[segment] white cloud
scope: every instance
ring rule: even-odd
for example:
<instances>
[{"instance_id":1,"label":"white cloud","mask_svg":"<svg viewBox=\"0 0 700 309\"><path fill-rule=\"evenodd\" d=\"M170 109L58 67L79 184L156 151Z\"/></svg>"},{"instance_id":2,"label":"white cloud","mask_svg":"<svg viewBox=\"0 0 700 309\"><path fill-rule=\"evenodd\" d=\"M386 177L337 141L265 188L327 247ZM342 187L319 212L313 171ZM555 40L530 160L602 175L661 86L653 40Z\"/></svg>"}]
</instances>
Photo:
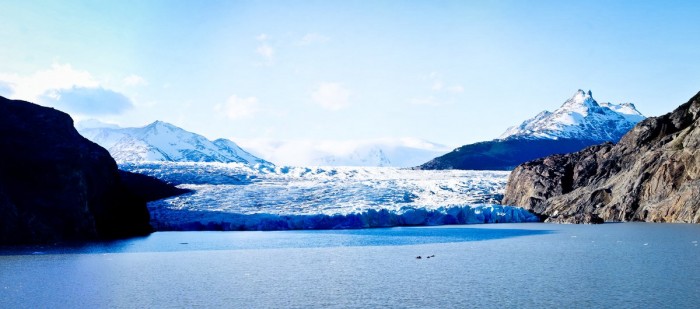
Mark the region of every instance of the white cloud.
<instances>
[{"instance_id":1,"label":"white cloud","mask_svg":"<svg viewBox=\"0 0 700 309\"><path fill-rule=\"evenodd\" d=\"M262 57L264 61L262 64L268 66L272 65L274 63L274 59L275 51L267 42L269 38L267 34L263 33L257 36L256 35L256 40L260 42L256 49L256 53Z\"/></svg>"},{"instance_id":2,"label":"white cloud","mask_svg":"<svg viewBox=\"0 0 700 309\"><path fill-rule=\"evenodd\" d=\"M447 91L451 93L456 94L464 92L464 88L460 85L454 85L447 88Z\"/></svg>"},{"instance_id":3,"label":"white cloud","mask_svg":"<svg viewBox=\"0 0 700 309\"><path fill-rule=\"evenodd\" d=\"M16 74L0 73L0 84L5 88L3 92L10 95L12 99L19 99L57 108L75 116L86 115L110 115L119 114L133 107L131 100L123 94L103 87L99 81L86 71L75 69L69 64L53 64L49 69L36 72L32 74L23 76Z\"/></svg>"},{"instance_id":4,"label":"white cloud","mask_svg":"<svg viewBox=\"0 0 700 309\"><path fill-rule=\"evenodd\" d=\"M446 83L438 72L432 72L423 78L430 83L430 91L427 96L414 98L409 101L412 105L435 106L440 106L447 102L453 101L455 96L464 92L464 87L459 84L453 84L450 86L446 86Z\"/></svg>"},{"instance_id":5,"label":"white cloud","mask_svg":"<svg viewBox=\"0 0 700 309\"><path fill-rule=\"evenodd\" d=\"M348 106L349 104L349 99L351 92L338 83L323 82L318 87L318 88L311 93L311 99L325 109L330 110L339 110Z\"/></svg>"},{"instance_id":6,"label":"white cloud","mask_svg":"<svg viewBox=\"0 0 700 309\"><path fill-rule=\"evenodd\" d=\"M410 101L410 103L414 105L431 106L437 106L441 105L434 96L430 96L426 97L420 98L415 98Z\"/></svg>"},{"instance_id":7,"label":"white cloud","mask_svg":"<svg viewBox=\"0 0 700 309\"><path fill-rule=\"evenodd\" d=\"M130 86L144 86L148 85L148 83L144 78L140 76L135 74L130 74L132 75L127 76L123 81L125 85Z\"/></svg>"},{"instance_id":8,"label":"white cloud","mask_svg":"<svg viewBox=\"0 0 700 309\"><path fill-rule=\"evenodd\" d=\"M251 117L260 110L259 105L258 99L256 97L252 97L242 98L235 95L231 95L224 104L219 104L214 107L216 111L224 112L227 117L231 119L236 119L247 118Z\"/></svg>"},{"instance_id":9,"label":"white cloud","mask_svg":"<svg viewBox=\"0 0 700 309\"><path fill-rule=\"evenodd\" d=\"M315 33L307 33L299 40L297 44L300 45L309 45L315 43L324 43L330 40L329 39L329 38L325 36Z\"/></svg>"},{"instance_id":10,"label":"white cloud","mask_svg":"<svg viewBox=\"0 0 700 309\"><path fill-rule=\"evenodd\" d=\"M129 98L120 93L100 87L94 87L90 88L84 87L73 87L69 89L52 90L47 92L38 98L38 102L42 104L52 106L64 111L81 115L98 116L120 114L134 106Z\"/></svg>"},{"instance_id":11,"label":"white cloud","mask_svg":"<svg viewBox=\"0 0 700 309\"><path fill-rule=\"evenodd\" d=\"M70 64L53 64L50 69L37 72L27 76L22 76L15 74L0 73L0 80L10 87L13 98L31 101L35 101L47 92L53 90L66 90L75 87L98 87L99 83L89 72L74 69Z\"/></svg>"},{"instance_id":12,"label":"white cloud","mask_svg":"<svg viewBox=\"0 0 700 309\"><path fill-rule=\"evenodd\" d=\"M262 56L268 60L271 60L274 55L274 49L268 45L267 44L263 44L259 46L258 46L256 50L257 53Z\"/></svg>"}]
</instances>

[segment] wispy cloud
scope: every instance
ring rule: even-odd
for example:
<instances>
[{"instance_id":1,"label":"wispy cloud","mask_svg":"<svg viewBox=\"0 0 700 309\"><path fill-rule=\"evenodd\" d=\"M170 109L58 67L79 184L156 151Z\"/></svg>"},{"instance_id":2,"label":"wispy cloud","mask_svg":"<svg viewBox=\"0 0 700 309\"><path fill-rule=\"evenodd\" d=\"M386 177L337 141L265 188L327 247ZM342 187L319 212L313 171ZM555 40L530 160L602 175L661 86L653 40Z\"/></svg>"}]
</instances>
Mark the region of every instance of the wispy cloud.
<instances>
[{"instance_id":1,"label":"wispy cloud","mask_svg":"<svg viewBox=\"0 0 700 309\"><path fill-rule=\"evenodd\" d=\"M275 51L268 43L268 39L269 39L268 35L263 33L255 37L258 42L259 42L255 52L263 58L263 64L268 66L273 64L274 62Z\"/></svg>"},{"instance_id":2,"label":"wispy cloud","mask_svg":"<svg viewBox=\"0 0 700 309\"><path fill-rule=\"evenodd\" d=\"M447 91L454 94L463 93L464 91L464 90L463 86L459 85L454 85L447 88Z\"/></svg>"},{"instance_id":3,"label":"wispy cloud","mask_svg":"<svg viewBox=\"0 0 700 309\"><path fill-rule=\"evenodd\" d=\"M433 96L428 96L426 97L418 98L414 98L410 100L410 103L414 105L433 106L437 106L441 105L439 101Z\"/></svg>"},{"instance_id":4,"label":"wispy cloud","mask_svg":"<svg viewBox=\"0 0 700 309\"><path fill-rule=\"evenodd\" d=\"M439 73L435 72L431 72L427 77L431 84L431 90L435 92L446 92L455 94L464 92L463 86L459 84L453 84L449 86L446 86L445 83Z\"/></svg>"},{"instance_id":5,"label":"wispy cloud","mask_svg":"<svg viewBox=\"0 0 700 309\"><path fill-rule=\"evenodd\" d=\"M269 61L272 60L272 59L274 55L274 49L268 45L267 44L263 44L263 45L258 46L256 50L257 53L262 56L267 60Z\"/></svg>"},{"instance_id":6,"label":"wispy cloud","mask_svg":"<svg viewBox=\"0 0 700 309\"><path fill-rule=\"evenodd\" d=\"M324 43L329 41L330 39L329 37L316 33L306 33L297 43L297 45L303 45L301 46L310 45L316 43Z\"/></svg>"},{"instance_id":7,"label":"wispy cloud","mask_svg":"<svg viewBox=\"0 0 700 309\"><path fill-rule=\"evenodd\" d=\"M444 103L452 100L454 96L464 92L464 87L460 84L455 83L453 84L449 84L445 82L439 73L435 72L430 72L425 78L429 83L430 94L424 97L412 98L409 102L414 105L439 106L444 104Z\"/></svg>"},{"instance_id":8,"label":"wispy cloud","mask_svg":"<svg viewBox=\"0 0 700 309\"><path fill-rule=\"evenodd\" d=\"M319 84L317 88L310 94L313 101L323 108L329 110L339 110L348 106L349 106L349 100L351 92L338 83L324 82Z\"/></svg>"},{"instance_id":9,"label":"wispy cloud","mask_svg":"<svg viewBox=\"0 0 700 309\"><path fill-rule=\"evenodd\" d=\"M230 119L235 119L250 118L260 110L259 105L258 99L255 97L249 97L243 98L236 95L231 95L225 103L216 105L214 109L217 111L222 112Z\"/></svg>"},{"instance_id":10,"label":"wispy cloud","mask_svg":"<svg viewBox=\"0 0 700 309\"><path fill-rule=\"evenodd\" d=\"M146 86L149 84L148 83L144 78L140 76L135 74L132 74L124 78L123 83L127 86Z\"/></svg>"}]
</instances>

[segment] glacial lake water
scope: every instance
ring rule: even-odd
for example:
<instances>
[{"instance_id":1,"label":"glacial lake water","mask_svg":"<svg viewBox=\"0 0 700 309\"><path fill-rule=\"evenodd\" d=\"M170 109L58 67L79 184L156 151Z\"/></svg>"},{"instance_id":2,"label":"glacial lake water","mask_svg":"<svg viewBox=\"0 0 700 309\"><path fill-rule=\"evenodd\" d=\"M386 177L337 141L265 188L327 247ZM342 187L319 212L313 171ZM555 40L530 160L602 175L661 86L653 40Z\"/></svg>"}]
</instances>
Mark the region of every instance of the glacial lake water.
<instances>
[{"instance_id":1,"label":"glacial lake water","mask_svg":"<svg viewBox=\"0 0 700 309\"><path fill-rule=\"evenodd\" d=\"M0 248L0 308L158 308L189 307L260 308L465 308L473 307L562 308L698 308L700 304L700 225L631 223L594 225L562 225L531 223L320 231L234 232L159 232L147 237L106 243L53 247Z\"/></svg>"}]
</instances>

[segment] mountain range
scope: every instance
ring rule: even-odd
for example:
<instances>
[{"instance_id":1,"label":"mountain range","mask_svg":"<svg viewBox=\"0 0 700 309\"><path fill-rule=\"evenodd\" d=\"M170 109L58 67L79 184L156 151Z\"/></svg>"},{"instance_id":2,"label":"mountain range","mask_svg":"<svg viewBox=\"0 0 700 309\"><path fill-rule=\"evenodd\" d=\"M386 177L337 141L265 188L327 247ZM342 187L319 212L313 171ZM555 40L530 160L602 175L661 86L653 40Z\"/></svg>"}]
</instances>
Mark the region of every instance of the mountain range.
<instances>
[{"instance_id":1,"label":"mountain range","mask_svg":"<svg viewBox=\"0 0 700 309\"><path fill-rule=\"evenodd\" d=\"M257 157L244 150L235 143L223 138L212 141L201 135L187 131L174 125L161 121L156 121L143 127L129 128L122 128L114 125L104 124L93 120L79 123L75 126L81 135L107 149L117 163L151 161L190 162L217 162L230 163L235 162L253 165L259 164L272 166L273 164Z\"/></svg>"},{"instance_id":2,"label":"mountain range","mask_svg":"<svg viewBox=\"0 0 700 309\"><path fill-rule=\"evenodd\" d=\"M167 161L172 162L238 162L246 164L274 165L270 161L283 165L298 166L372 166L411 167L427 161L416 169L509 170L524 162L552 154L574 152L589 146L608 141L616 142L637 123L645 118L632 103L613 104L596 102L590 91L579 90L553 112L544 111L516 126L510 127L498 139L462 146L450 152L445 146L417 139L383 139L352 141L272 141L259 139L243 141L248 151L228 139L209 140L203 136L162 121L156 121L143 127L125 128L92 120L79 122L76 127L83 136L107 149L117 162Z\"/></svg>"},{"instance_id":3,"label":"mountain range","mask_svg":"<svg viewBox=\"0 0 700 309\"><path fill-rule=\"evenodd\" d=\"M578 90L574 95L553 112L544 111L516 126L510 127L498 139L461 146L453 151L420 165L416 169L461 169L484 170L509 170L522 163L542 157L554 154L574 152L589 146L607 142L616 142L639 122L645 118L632 103L613 104L609 103L598 103L593 97L591 91Z\"/></svg>"},{"instance_id":4,"label":"mountain range","mask_svg":"<svg viewBox=\"0 0 700 309\"><path fill-rule=\"evenodd\" d=\"M380 139L333 141L318 141L302 140L280 141L259 139L253 140L241 140L240 144L255 154L261 157L280 165L297 166L356 166L409 167L415 166L440 155L447 153L451 149L446 146L419 139L409 138L384 138Z\"/></svg>"}]
</instances>

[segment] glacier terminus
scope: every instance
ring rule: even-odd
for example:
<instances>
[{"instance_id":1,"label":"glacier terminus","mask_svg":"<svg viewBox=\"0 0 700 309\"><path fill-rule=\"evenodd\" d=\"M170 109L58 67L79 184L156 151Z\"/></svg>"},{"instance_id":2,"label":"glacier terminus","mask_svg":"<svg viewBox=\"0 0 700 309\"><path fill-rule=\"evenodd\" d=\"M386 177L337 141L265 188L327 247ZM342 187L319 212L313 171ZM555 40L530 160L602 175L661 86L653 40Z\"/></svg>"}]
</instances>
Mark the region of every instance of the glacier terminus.
<instances>
[{"instance_id":1,"label":"glacier terminus","mask_svg":"<svg viewBox=\"0 0 700 309\"><path fill-rule=\"evenodd\" d=\"M122 169L159 178L193 192L149 203L153 226L159 230L279 230L302 229L338 229L402 226L517 222L536 222L539 218L521 208L499 205L509 173L500 171L421 171L384 167L315 167L278 167L254 166L238 163L141 162L120 165Z\"/></svg>"}]
</instances>

